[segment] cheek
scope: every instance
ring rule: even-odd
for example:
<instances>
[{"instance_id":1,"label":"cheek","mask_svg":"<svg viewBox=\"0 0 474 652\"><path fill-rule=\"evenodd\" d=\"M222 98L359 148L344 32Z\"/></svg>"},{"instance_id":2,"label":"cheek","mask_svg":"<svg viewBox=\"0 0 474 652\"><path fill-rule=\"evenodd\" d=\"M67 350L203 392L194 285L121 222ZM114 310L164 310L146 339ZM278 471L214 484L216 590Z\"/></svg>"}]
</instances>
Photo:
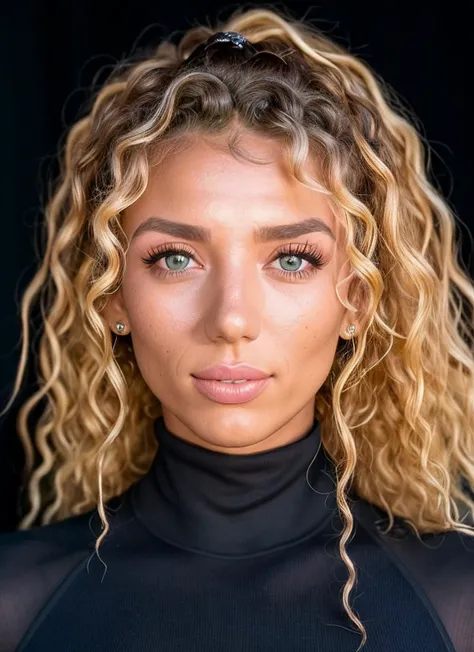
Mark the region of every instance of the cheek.
<instances>
[{"instance_id":1,"label":"cheek","mask_svg":"<svg viewBox=\"0 0 474 652\"><path fill-rule=\"evenodd\" d=\"M158 287L157 283L152 280L145 280L141 277L140 282L135 283L131 281L123 283L123 295L128 315L136 359L142 373L146 379L149 374L148 368L153 368L153 375L157 375L159 369L166 369L180 353L190 338L190 334L193 328L196 311L190 303L192 295L179 292L177 285L171 288L164 286Z\"/></svg>"},{"instance_id":2,"label":"cheek","mask_svg":"<svg viewBox=\"0 0 474 652\"><path fill-rule=\"evenodd\" d=\"M322 281L303 292L296 292L291 296L282 297L281 294L272 298L270 303L271 307L269 323L270 327L272 322L278 326L278 330L286 337L290 337L296 333L304 340L306 345L316 345L319 341L323 342L332 337L335 332L338 336L341 320L345 310L336 294L331 279L326 282Z\"/></svg>"},{"instance_id":3,"label":"cheek","mask_svg":"<svg viewBox=\"0 0 474 652\"><path fill-rule=\"evenodd\" d=\"M162 332L171 333L178 332L189 327L196 312L196 306L193 305L196 293L190 293L185 284L179 285L167 285L156 280L152 273L140 274L136 280L132 277L123 281L123 295L132 330L144 338L153 337Z\"/></svg>"},{"instance_id":4,"label":"cheek","mask_svg":"<svg viewBox=\"0 0 474 652\"><path fill-rule=\"evenodd\" d=\"M331 368L339 339L340 330L344 309L335 293L333 284L329 282L312 288L311 292L285 303L284 310L281 302L278 320L275 316L275 324L279 324L279 328L275 330L279 350L285 351L286 364L294 368L298 374L298 369L309 370L310 375L317 373L323 377Z\"/></svg>"}]
</instances>

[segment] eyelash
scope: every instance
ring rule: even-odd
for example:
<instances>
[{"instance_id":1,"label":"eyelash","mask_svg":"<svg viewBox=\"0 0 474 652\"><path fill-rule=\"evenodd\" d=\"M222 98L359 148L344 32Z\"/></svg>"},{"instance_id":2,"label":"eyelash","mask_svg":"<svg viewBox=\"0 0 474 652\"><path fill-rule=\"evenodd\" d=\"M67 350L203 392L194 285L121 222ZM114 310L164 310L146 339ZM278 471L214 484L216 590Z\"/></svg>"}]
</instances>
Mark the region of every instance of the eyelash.
<instances>
[{"instance_id":1,"label":"eyelash","mask_svg":"<svg viewBox=\"0 0 474 652\"><path fill-rule=\"evenodd\" d=\"M273 262L279 258L285 256L295 256L300 257L312 264L312 268L290 272L286 270L277 270L278 273L283 275L291 280L312 277L325 263L324 257L319 249L307 243L305 244L289 245L280 250L271 262ZM168 245L161 245L148 253L148 257L140 259L148 266L152 267L161 259L173 255L182 255L194 259L193 252L189 250L183 245L176 246ZM157 267L153 271L161 277L171 276L175 277L187 273L187 269L174 271L161 269Z\"/></svg>"}]
</instances>

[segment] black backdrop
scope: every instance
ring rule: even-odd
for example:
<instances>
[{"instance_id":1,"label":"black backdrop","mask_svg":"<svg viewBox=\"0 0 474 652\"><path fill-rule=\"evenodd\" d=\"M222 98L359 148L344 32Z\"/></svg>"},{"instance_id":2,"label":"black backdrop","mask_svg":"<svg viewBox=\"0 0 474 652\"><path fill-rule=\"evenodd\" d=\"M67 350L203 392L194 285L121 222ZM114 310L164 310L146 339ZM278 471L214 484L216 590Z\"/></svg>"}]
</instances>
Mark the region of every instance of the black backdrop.
<instances>
[{"instance_id":1,"label":"black backdrop","mask_svg":"<svg viewBox=\"0 0 474 652\"><path fill-rule=\"evenodd\" d=\"M63 2L23 0L15 3L2 8L0 24L1 118L2 123L0 269L2 299L0 351L0 409L4 408L12 389L20 352L19 298L36 267L36 252L40 246L38 223L49 180L57 171L55 155L60 137L77 118L79 109L87 98L88 89L104 67L174 31L177 35L196 23L213 24L216 18L224 19L237 7L250 7L253 3L183 2L172 4L139 0L129 3L124 0L69 0ZM473 77L470 12L463 0L428 2L400 0L373 4L368 0L321 0L316 6L306 2L271 3L296 18L306 17L370 64L397 92L413 111L431 148L433 177L448 198L458 217L461 252L466 268L473 272L471 235L472 227L471 192L474 168L472 154L472 105L469 99ZM15 421L19 406L34 390L35 359L30 353L27 376L18 399L8 414L0 419L0 530L13 529L17 522L16 504L22 463L22 452L15 433ZM34 343L39 321L37 313L32 320Z\"/></svg>"}]
</instances>

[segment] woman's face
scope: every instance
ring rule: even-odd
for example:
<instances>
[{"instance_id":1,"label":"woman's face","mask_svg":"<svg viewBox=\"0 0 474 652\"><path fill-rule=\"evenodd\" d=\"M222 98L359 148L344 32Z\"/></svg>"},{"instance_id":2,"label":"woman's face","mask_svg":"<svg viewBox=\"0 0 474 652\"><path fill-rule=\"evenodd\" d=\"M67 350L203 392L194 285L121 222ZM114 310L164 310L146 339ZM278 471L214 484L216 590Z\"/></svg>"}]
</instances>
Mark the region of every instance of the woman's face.
<instances>
[{"instance_id":1,"label":"woman's face","mask_svg":"<svg viewBox=\"0 0 474 652\"><path fill-rule=\"evenodd\" d=\"M335 291L336 283L349 273L348 263L343 250L344 232L324 195L294 182L284 169L278 143L249 133L240 141L252 155L273 162L263 166L243 161L197 137L188 148L175 152L151 170L148 187L143 196L123 213L123 228L130 242L122 287L108 304L106 314L112 330L119 319L131 334L136 361L147 385L161 402L165 424L177 436L210 449L231 453L250 453L278 447L301 437L311 426L314 416L314 397L330 372L338 341L349 323L357 323L340 303ZM218 363L248 363L272 375L261 395L245 403L222 404L198 392L192 376ZM276 238L278 228L311 219L324 225L321 230ZM160 233L160 218L195 228L205 239L195 240L192 233ZM143 262L168 248L184 249L184 253L170 254ZM303 257L306 252L317 257L313 263ZM347 283L340 287L341 296L346 296Z\"/></svg>"}]
</instances>

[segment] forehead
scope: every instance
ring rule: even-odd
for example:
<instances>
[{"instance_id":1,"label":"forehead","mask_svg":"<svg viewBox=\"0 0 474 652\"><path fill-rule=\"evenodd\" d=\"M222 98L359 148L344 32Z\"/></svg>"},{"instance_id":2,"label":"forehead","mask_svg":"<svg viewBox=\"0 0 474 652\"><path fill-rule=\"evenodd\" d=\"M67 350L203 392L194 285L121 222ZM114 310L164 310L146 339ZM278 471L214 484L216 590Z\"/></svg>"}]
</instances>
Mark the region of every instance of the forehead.
<instances>
[{"instance_id":1,"label":"forehead","mask_svg":"<svg viewBox=\"0 0 474 652\"><path fill-rule=\"evenodd\" d=\"M239 157L230 152L222 138L196 137L185 142L178 149L173 150L150 167L148 185L142 196L124 212L123 221L124 230L129 237L140 224L150 217L156 215L190 224L198 224L209 227L214 231L230 230L234 233L251 231L255 226L294 222L315 216L325 221L337 235L338 223L330 203L325 195L298 182L288 173L281 143L253 134L246 134L239 138L239 150L243 150L245 155L260 162ZM317 166L315 161L309 159L304 167L306 173L317 179Z\"/></svg>"}]
</instances>

